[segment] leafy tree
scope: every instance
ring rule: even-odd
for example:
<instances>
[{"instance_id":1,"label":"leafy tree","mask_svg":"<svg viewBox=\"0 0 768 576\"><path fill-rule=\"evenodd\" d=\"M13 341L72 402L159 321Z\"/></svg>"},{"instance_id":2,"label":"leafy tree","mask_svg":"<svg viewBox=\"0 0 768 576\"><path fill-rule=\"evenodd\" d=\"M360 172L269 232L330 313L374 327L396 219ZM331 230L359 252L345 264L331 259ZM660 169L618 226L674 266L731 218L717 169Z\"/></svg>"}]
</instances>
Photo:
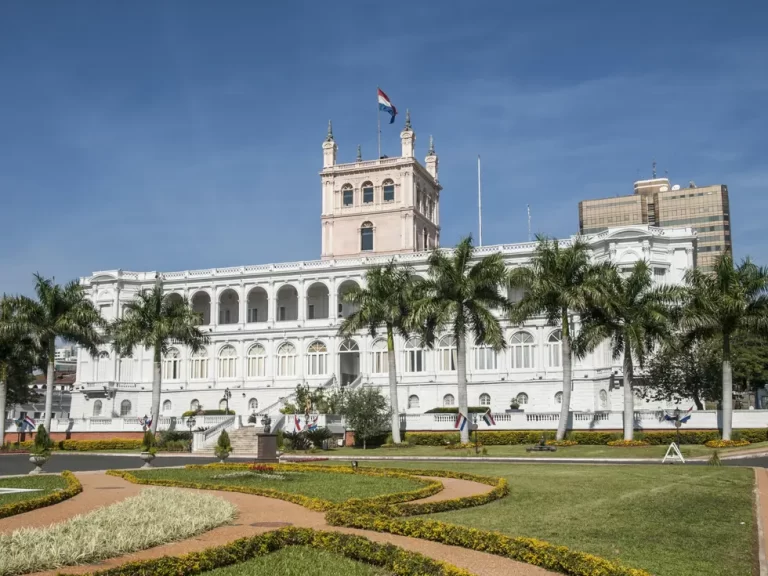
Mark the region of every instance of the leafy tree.
<instances>
[{"instance_id":1,"label":"leafy tree","mask_svg":"<svg viewBox=\"0 0 768 576\"><path fill-rule=\"evenodd\" d=\"M162 372L162 358L169 350L172 343L188 346L193 353L200 351L209 341L208 337L200 331L198 327L201 321L200 315L192 310L188 299L164 293L159 276L153 289L140 292L132 302L126 305L124 316L113 323L110 330L113 341L113 348L119 356L130 357L136 347L140 345L153 350L154 361L151 417L152 415L151 433L156 433L159 420Z\"/></svg>"},{"instance_id":2,"label":"leafy tree","mask_svg":"<svg viewBox=\"0 0 768 576\"><path fill-rule=\"evenodd\" d=\"M575 341L577 351L591 350L607 339L611 344L613 359L622 359L624 391L624 440L632 440L634 428L634 361L642 370L649 355L658 343L669 338L672 330L672 303L682 294L679 288L667 285L654 287L650 268L645 261L637 261L627 275L622 274L614 265L604 267L603 274L604 286L590 297L591 304L581 315L581 332Z\"/></svg>"},{"instance_id":3,"label":"leafy tree","mask_svg":"<svg viewBox=\"0 0 768 576\"><path fill-rule=\"evenodd\" d=\"M49 456L54 444L44 426L40 424L35 435L32 453L41 456Z\"/></svg>"},{"instance_id":4,"label":"leafy tree","mask_svg":"<svg viewBox=\"0 0 768 576\"><path fill-rule=\"evenodd\" d=\"M397 373L394 340L396 332L406 339L409 335L407 326L412 298L414 279L410 266L398 265L393 259L385 265L372 267L366 273L366 288L356 287L344 295L345 301L356 305L356 311L344 320L338 332L343 336L349 336L361 330L367 330L372 337L376 336L378 330L383 326L386 333L390 401L393 408L391 416L391 431L393 443L400 443L400 425L398 408Z\"/></svg>"},{"instance_id":5,"label":"leafy tree","mask_svg":"<svg viewBox=\"0 0 768 576\"><path fill-rule=\"evenodd\" d=\"M326 400L329 415L330 414L342 414L345 412L347 400L347 389L340 387L333 390Z\"/></svg>"},{"instance_id":6,"label":"leafy tree","mask_svg":"<svg viewBox=\"0 0 768 576\"><path fill-rule=\"evenodd\" d=\"M428 347L433 348L437 334L443 331L449 332L455 340L457 351L456 361L458 388L459 409L466 417L468 409L466 372L467 352L467 338L472 335L475 345L488 345L498 351L506 346L500 323L493 311L509 310L510 301L500 292L506 278L506 268L501 253L493 253L476 261L471 236L460 241L452 255L440 249L433 250L428 259L430 277L416 285L412 322L421 330L423 340ZM460 432L462 444L469 442L469 426Z\"/></svg>"},{"instance_id":7,"label":"leafy tree","mask_svg":"<svg viewBox=\"0 0 768 576\"><path fill-rule=\"evenodd\" d=\"M378 388L368 387L362 387L348 392L346 408L344 413L347 426L355 431L355 437L357 441L362 441L365 450L367 440L381 434L387 427L391 411L387 399L383 396Z\"/></svg>"},{"instance_id":8,"label":"leafy tree","mask_svg":"<svg viewBox=\"0 0 768 576\"><path fill-rule=\"evenodd\" d=\"M229 455L232 450L230 438L226 430L223 430L219 436L215 450L215 455L222 460L229 456Z\"/></svg>"},{"instance_id":9,"label":"leafy tree","mask_svg":"<svg viewBox=\"0 0 768 576\"><path fill-rule=\"evenodd\" d=\"M732 341L735 334L768 336L768 269L756 265L747 259L735 267L731 254L724 254L717 260L711 274L696 268L686 272L686 280L689 290L689 298L683 310L681 325L691 338L706 339L716 337L722 338L722 385L723 439L730 440L732 435L733 392L732 351Z\"/></svg>"},{"instance_id":10,"label":"leafy tree","mask_svg":"<svg viewBox=\"0 0 768 576\"><path fill-rule=\"evenodd\" d=\"M645 372L638 380L638 390L642 398L658 401L670 401L681 403L693 399L697 409L704 409L704 402L713 402L721 400L721 373L722 369L721 358L721 343L717 340L686 342L678 337L660 348L658 352L650 357L645 366Z\"/></svg>"},{"instance_id":11,"label":"leafy tree","mask_svg":"<svg viewBox=\"0 0 768 576\"><path fill-rule=\"evenodd\" d=\"M106 327L106 323L92 302L88 299L82 286L74 280L63 286L54 283L53 279L47 279L35 274L37 301L24 296L18 296L11 299L12 312L6 328L10 333L23 334L31 340L34 346L45 358L45 370L47 379L44 423L46 430L50 430L53 403L54 365L56 339L60 338L79 345L95 357L98 353L98 344L103 340L99 329Z\"/></svg>"},{"instance_id":12,"label":"leafy tree","mask_svg":"<svg viewBox=\"0 0 768 576\"><path fill-rule=\"evenodd\" d=\"M508 279L510 286L524 291L522 298L511 310L510 319L516 323L522 323L536 316L545 315L549 325L560 327L562 335L561 360L563 374L562 403L556 438L561 441L565 436L569 416L572 380L572 354L575 336L572 332L572 315L583 313L602 289L603 272L607 265L595 265L590 262L589 247L580 237L565 247L561 247L559 241L539 235L534 253L529 265L511 269ZM582 348L576 352L583 355L587 350Z\"/></svg>"},{"instance_id":13,"label":"leafy tree","mask_svg":"<svg viewBox=\"0 0 768 576\"><path fill-rule=\"evenodd\" d=\"M763 388L768 382L768 338L750 333L736 333L732 341L732 362L734 383L737 390L747 393ZM757 393L755 394L755 407L759 409Z\"/></svg>"}]
</instances>

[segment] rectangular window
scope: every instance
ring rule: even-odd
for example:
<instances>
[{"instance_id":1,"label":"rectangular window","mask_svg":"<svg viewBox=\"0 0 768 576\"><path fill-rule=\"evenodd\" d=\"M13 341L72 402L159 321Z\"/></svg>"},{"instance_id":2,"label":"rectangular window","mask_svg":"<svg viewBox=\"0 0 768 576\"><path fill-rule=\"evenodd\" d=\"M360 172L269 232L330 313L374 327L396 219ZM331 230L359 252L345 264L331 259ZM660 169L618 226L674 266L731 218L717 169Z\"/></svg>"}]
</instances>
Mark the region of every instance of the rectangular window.
<instances>
[{"instance_id":1,"label":"rectangular window","mask_svg":"<svg viewBox=\"0 0 768 576\"><path fill-rule=\"evenodd\" d=\"M258 321L258 310L257 308L253 308L249 310L249 322L253 323Z\"/></svg>"},{"instance_id":2,"label":"rectangular window","mask_svg":"<svg viewBox=\"0 0 768 576\"><path fill-rule=\"evenodd\" d=\"M414 349L406 351L406 372L423 372L424 370L423 351L419 349Z\"/></svg>"},{"instance_id":3,"label":"rectangular window","mask_svg":"<svg viewBox=\"0 0 768 576\"><path fill-rule=\"evenodd\" d=\"M279 320L281 321L285 321L286 319L286 307L282 306L279 309Z\"/></svg>"},{"instance_id":4,"label":"rectangular window","mask_svg":"<svg viewBox=\"0 0 768 576\"><path fill-rule=\"evenodd\" d=\"M353 190L349 189L341 191L343 192L343 205L346 206L352 206L353 204L353 194L354 194Z\"/></svg>"},{"instance_id":5,"label":"rectangular window","mask_svg":"<svg viewBox=\"0 0 768 576\"><path fill-rule=\"evenodd\" d=\"M663 280L665 276L665 272L666 272L664 268L654 268L654 275L655 279L659 280Z\"/></svg>"},{"instance_id":6,"label":"rectangular window","mask_svg":"<svg viewBox=\"0 0 768 576\"><path fill-rule=\"evenodd\" d=\"M394 201L395 197L395 188L394 184L388 184L383 187L383 200L386 202L390 201Z\"/></svg>"},{"instance_id":7,"label":"rectangular window","mask_svg":"<svg viewBox=\"0 0 768 576\"><path fill-rule=\"evenodd\" d=\"M310 304L308 307L308 319L315 319L315 308L313 304Z\"/></svg>"},{"instance_id":8,"label":"rectangular window","mask_svg":"<svg viewBox=\"0 0 768 576\"><path fill-rule=\"evenodd\" d=\"M361 251L373 251L373 228L361 228Z\"/></svg>"},{"instance_id":9,"label":"rectangular window","mask_svg":"<svg viewBox=\"0 0 768 576\"><path fill-rule=\"evenodd\" d=\"M363 203L373 203L374 199L374 191L373 187L366 187L364 188L363 189Z\"/></svg>"}]
</instances>

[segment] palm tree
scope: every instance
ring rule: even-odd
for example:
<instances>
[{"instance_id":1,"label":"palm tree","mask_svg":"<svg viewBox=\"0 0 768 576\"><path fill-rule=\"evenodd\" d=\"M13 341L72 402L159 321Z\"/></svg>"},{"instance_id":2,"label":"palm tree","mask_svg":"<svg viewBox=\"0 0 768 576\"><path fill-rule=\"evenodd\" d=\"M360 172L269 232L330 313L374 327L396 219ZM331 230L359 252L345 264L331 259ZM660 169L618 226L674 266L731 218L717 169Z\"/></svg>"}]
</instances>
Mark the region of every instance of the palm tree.
<instances>
[{"instance_id":1,"label":"palm tree","mask_svg":"<svg viewBox=\"0 0 768 576\"><path fill-rule=\"evenodd\" d=\"M98 354L98 345L102 340L102 334L100 330L106 327L106 323L92 302L87 298L84 288L76 281L69 282L63 286L56 284L53 279L47 279L35 273L35 289L37 300L22 296L16 296L11 299L12 314L7 321L7 329L17 334L26 335L45 358L46 384L45 418L44 425L49 433L52 419L55 346L57 338L77 344L94 356Z\"/></svg>"},{"instance_id":2,"label":"palm tree","mask_svg":"<svg viewBox=\"0 0 768 576\"><path fill-rule=\"evenodd\" d=\"M735 267L731 254L724 254L716 261L713 272L708 273L696 268L688 271L685 278L689 289L688 300L683 308L681 325L691 338L704 338L722 337L722 389L723 439L730 440L732 431L733 392L731 359L732 355L731 347L733 336L737 333L768 336L768 269L755 265L748 258Z\"/></svg>"},{"instance_id":3,"label":"palm tree","mask_svg":"<svg viewBox=\"0 0 768 576\"><path fill-rule=\"evenodd\" d=\"M471 332L475 345L488 345L497 351L505 347L505 341L499 320L494 314L494 310L508 311L510 301L500 292L506 278L506 267L501 253L494 253L474 262L474 250L471 236L461 240L451 255L436 248L428 258L429 278L417 284L413 321L421 329L424 343L433 349L436 336L439 332L446 330L452 334L456 344L456 362L458 386L459 411L468 417L467 383L466 379L467 337ZM461 443L469 442L469 428L465 426L461 433Z\"/></svg>"},{"instance_id":4,"label":"palm tree","mask_svg":"<svg viewBox=\"0 0 768 576\"><path fill-rule=\"evenodd\" d=\"M557 240L537 235L537 245L529 265L512 269L509 274L508 281L511 287L525 290L522 299L511 309L510 318L513 322L520 324L535 316L544 315L549 325L560 327L562 336L561 359L563 373L562 406L556 437L559 441L565 437L570 409L572 373L572 350L574 341L571 314L578 314L586 310L591 299L601 291L601 270L604 266L591 264L588 245L578 237L568 247L561 247Z\"/></svg>"},{"instance_id":5,"label":"palm tree","mask_svg":"<svg viewBox=\"0 0 768 576\"><path fill-rule=\"evenodd\" d=\"M155 434L159 419L162 375L161 368L162 356L167 353L172 342L188 346L193 353L200 351L209 342L209 338L198 329L202 319L199 314L193 311L187 298L164 293L159 275L153 289L140 292L131 303L127 304L123 317L113 321L110 331L113 340L112 345L115 352L122 357L130 357L137 346L141 345L148 349L153 349L153 379L151 417L151 432Z\"/></svg>"},{"instance_id":6,"label":"palm tree","mask_svg":"<svg viewBox=\"0 0 768 576\"><path fill-rule=\"evenodd\" d=\"M633 393L634 361L642 370L649 355L659 343L667 341L671 335L673 309L671 305L681 296L681 289L667 285L654 287L650 269L646 261L637 261L627 275L622 275L615 266L606 267L603 278L605 282L604 290L594 299L594 303L581 315L581 330L576 342L577 351L591 350L607 339L610 343L614 360L622 358L624 389L624 440L632 440L634 425L634 397Z\"/></svg>"},{"instance_id":7,"label":"palm tree","mask_svg":"<svg viewBox=\"0 0 768 576\"><path fill-rule=\"evenodd\" d=\"M366 272L366 288L356 287L344 295L345 301L356 305L356 311L344 320L338 331L343 336L348 336L360 330L367 330L373 338L379 329L383 324L387 337L387 351L391 412L391 435L394 443L401 443L397 387L397 374L394 338L396 332L406 339L409 337L407 325L410 312L413 284L412 270L409 266L399 265L392 260L384 266L374 266Z\"/></svg>"}]
</instances>

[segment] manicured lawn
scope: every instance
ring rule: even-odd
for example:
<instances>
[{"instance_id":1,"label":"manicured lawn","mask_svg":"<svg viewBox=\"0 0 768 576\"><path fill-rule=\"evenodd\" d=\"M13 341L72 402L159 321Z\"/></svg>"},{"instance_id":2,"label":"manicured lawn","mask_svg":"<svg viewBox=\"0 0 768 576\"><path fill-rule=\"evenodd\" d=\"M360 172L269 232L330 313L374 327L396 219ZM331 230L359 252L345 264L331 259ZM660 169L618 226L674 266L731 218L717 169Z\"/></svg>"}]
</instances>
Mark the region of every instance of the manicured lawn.
<instances>
[{"instance_id":1,"label":"manicured lawn","mask_svg":"<svg viewBox=\"0 0 768 576\"><path fill-rule=\"evenodd\" d=\"M253 487L271 489L284 492L294 493L335 502L340 502L352 498L366 498L384 494L415 490L423 487L424 483L417 480L334 473L290 472L279 471L273 474L249 473L245 471L220 470L199 468L188 469L163 469L132 471L131 473L140 478L172 480L201 483Z\"/></svg>"},{"instance_id":2,"label":"manicured lawn","mask_svg":"<svg viewBox=\"0 0 768 576\"><path fill-rule=\"evenodd\" d=\"M292 546L253 560L240 564L203 573L203 576L248 576L260 574L268 574L272 576L299 576L331 574L335 576L385 576L388 572L326 551L300 546Z\"/></svg>"},{"instance_id":3,"label":"manicured lawn","mask_svg":"<svg viewBox=\"0 0 768 576\"><path fill-rule=\"evenodd\" d=\"M44 476L26 477L0 478L0 488L10 488L37 489L42 491L10 494L0 494L0 506L27 500L40 498L53 491L66 488L66 482L60 475L42 475Z\"/></svg>"},{"instance_id":4,"label":"manicured lawn","mask_svg":"<svg viewBox=\"0 0 768 576\"><path fill-rule=\"evenodd\" d=\"M663 458L669 446L623 447L613 447L605 445L581 445L566 447L558 447L555 452L526 452L527 445L509 445L505 446L486 446L487 455L492 457L571 458ZM476 457L475 450L449 450L439 446L413 446L405 448L372 448L364 450L360 448L340 448L329 451L327 455L352 456L429 456ZM684 457L709 457L715 450L702 445L681 445L681 451ZM731 455L747 449L768 448L768 442L761 442L741 448L718 449L720 455Z\"/></svg>"},{"instance_id":5,"label":"manicured lawn","mask_svg":"<svg viewBox=\"0 0 768 576\"><path fill-rule=\"evenodd\" d=\"M659 576L751 576L753 533L752 503L753 470L744 468L665 465L565 465L399 462L392 468L446 468L484 475L503 476L510 482L511 494L505 498L484 506L432 515L432 518L487 530L496 530L512 536L529 536L619 561L631 567L645 569Z\"/></svg>"}]
</instances>

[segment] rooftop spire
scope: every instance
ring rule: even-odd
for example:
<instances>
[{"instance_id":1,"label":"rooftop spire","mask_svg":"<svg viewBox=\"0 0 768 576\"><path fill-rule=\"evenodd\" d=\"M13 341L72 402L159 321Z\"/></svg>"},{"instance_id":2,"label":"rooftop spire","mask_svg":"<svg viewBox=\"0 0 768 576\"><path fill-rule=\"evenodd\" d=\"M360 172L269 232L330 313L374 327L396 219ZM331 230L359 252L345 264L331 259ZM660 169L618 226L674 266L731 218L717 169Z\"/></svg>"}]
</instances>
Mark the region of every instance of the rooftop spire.
<instances>
[{"instance_id":1,"label":"rooftop spire","mask_svg":"<svg viewBox=\"0 0 768 576\"><path fill-rule=\"evenodd\" d=\"M332 130L332 124L331 120L329 120L328 125L328 131L326 139L327 142L330 142L334 140Z\"/></svg>"},{"instance_id":2,"label":"rooftop spire","mask_svg":"<svg viewBox=\"0 0 768 576\"><path fill-rule=\"evenodd\" d=\"M408 108L406 111L405 130L411 130L412 128L411 126L410 113Z\"/></svg>"},{"instance_id":3,"label":"rooftop spire","mask_svg":"<svg viewBox=\"0 0 768 576\"><path fill-rule=\"evenodd\" d=\"M430 135L429 144L428 156L432 156L435 155L434 141L432 135Z\"/></svg>"},{"instance_id":4,"label":"rooftop spire","mask_svg":"<svg viewBox=\"0 0 768 576\"><path fill-rule=\"evenodd\" d=\"M361 145L358 145L357 150L357 156L356 160L359 162L362 161Z\"/></svg>"}]
</instances>

